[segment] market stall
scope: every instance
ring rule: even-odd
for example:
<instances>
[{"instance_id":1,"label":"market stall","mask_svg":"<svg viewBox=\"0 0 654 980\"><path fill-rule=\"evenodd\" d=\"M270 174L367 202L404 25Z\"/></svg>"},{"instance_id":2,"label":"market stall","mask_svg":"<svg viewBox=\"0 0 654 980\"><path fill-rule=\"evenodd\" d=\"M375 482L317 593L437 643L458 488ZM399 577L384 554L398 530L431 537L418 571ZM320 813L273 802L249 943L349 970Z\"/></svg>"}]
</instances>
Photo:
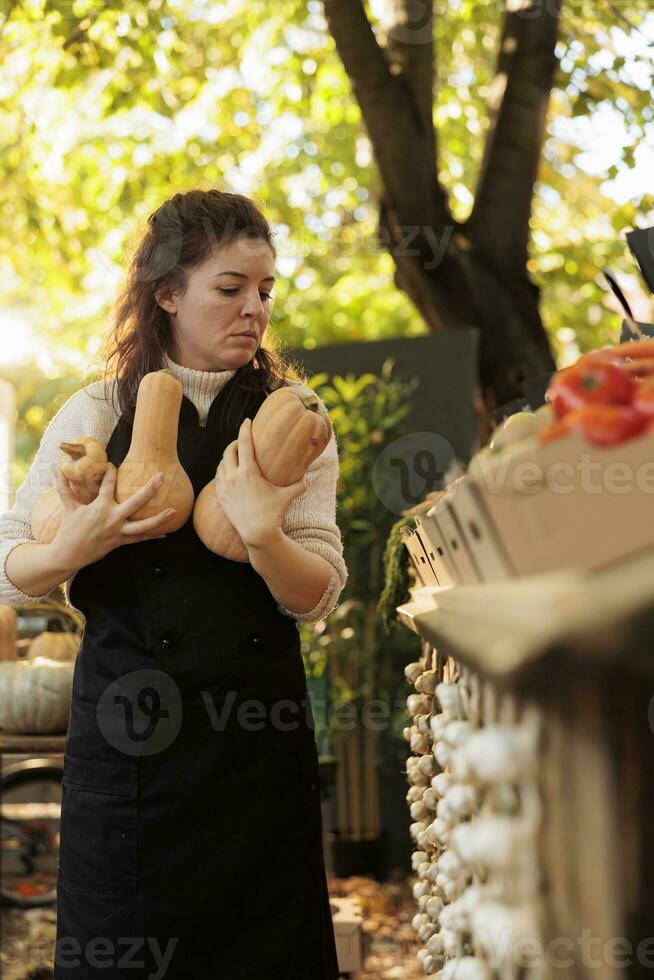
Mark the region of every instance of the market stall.
<instances>
[{"instance_id":1,"label":"market stall","mask_svg":"<svg viewBox=\"0 0 654 980\"><path fill-rule=\"evenodd\" d=\"M654 632L654 542L649 521L654 442L650 421L608 435L588 424L570 425L571 404L560 412L551 399L564 372L551 382L548 412L514 439L499 438L445 491L433 494L411 513L416 526L402 529L416 575L410 601L396 608L401 621L423 639L421 660L407 667L409 724L404 733L413 750L407 764L417 910L413 925L423 945L418 957L426 973L486 980L649 976L654 965L654 833L651 820L654 780L650 759L654 728L652 636ZM619 403L631 412L635 397L649 397L651 364L625 370L634 383ZM562 491L552 474L563 465L571 485ZM605 407L615 408L615 389L604 390ZM602 354L582 364L584 371L606 362ZM637 345L624 365L635 364ZM591 472L596 484L583 483Z\"/></svg>"}]
</instances>

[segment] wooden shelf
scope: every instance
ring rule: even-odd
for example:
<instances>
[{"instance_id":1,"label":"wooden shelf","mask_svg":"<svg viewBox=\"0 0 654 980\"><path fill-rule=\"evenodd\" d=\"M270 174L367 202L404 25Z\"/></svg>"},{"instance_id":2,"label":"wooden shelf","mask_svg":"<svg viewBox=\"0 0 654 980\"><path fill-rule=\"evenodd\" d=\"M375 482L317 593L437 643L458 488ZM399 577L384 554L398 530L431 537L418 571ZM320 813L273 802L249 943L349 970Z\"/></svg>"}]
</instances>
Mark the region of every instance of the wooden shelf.
<instances>
[{"instance_id":1,"label":"wooden shelf","mask_svg":"<svg viewBox=\"0 0 654 980\"><path fill-rule=\"evenodd\" d=\"M533 669L541 679L544 660L558 655L565 646L567 659L578 665L578 658L588 667L598 666L624 653L626 646L639 647L639 667L654 673L654 650L637 643L637 633L650 614L654 624L654 549L594 572L568 570L507 580L443 588L429 587L411 589L412 601L396 608L401 621L428 642L495 681L514 684L518 680L526 680Z\"/></svg>"}]
</instances>

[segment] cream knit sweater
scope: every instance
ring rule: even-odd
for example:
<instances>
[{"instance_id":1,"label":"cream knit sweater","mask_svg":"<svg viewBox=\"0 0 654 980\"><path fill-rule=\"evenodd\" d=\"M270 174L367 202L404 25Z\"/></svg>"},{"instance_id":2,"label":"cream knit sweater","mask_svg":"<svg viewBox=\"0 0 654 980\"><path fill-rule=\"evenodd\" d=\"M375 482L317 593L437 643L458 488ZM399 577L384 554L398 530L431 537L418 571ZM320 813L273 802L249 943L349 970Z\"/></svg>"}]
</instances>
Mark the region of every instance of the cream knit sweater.
<instances>
[{"instance_id":1,"label":"cream knit sweater","mask_svg":"<svg viewBox=\"0 0 654 980\"><path fill-rule=\"evenodd\" d=\"M45 598L22 593L8 578L5 567L7 556L18 544L34 541L31 525L31 509L42 492L54 483L54 470L58 462L59 442L72 440L79 435L91 436L106 446L118 420L111 397L101 380L81 389L70 397L49 423L25 481L17 491L13 508L0 516L0 603L9 606L25 606ZM311 623L325 618L336 606L348 575L344 561L340 532L336 522L336 487L338 475L337 439L333 435L330 443L307 471L308 489L292 500L287 509L282 528L286 535L307 549L324 557L331 566L330 582L318 603L309 613L296 614L278 603L278 610L299 622ZM214 372L191 369L177 364L164 355L164 364L182 383L184 393L197 408L201 427L205 425L210 406L217 393L234 375L234 370ZM66 600L71 609L70 590L74 575L64 585ZM310 391L305 386L299 385L304 392Z\"/></svg>"}]
</instances>

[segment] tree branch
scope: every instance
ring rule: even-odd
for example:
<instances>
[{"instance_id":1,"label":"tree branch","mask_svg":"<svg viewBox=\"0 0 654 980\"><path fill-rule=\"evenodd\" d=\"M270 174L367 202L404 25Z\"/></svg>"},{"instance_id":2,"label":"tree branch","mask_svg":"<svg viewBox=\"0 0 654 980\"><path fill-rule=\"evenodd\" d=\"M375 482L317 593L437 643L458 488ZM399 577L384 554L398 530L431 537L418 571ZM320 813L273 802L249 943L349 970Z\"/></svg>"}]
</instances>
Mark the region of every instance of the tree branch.
<instances>
[{"instance_id":1,"label":"tree branch","mask_svg":"<svg viewBox=\"0 0 654 980\"><path fill-rule=\"evenodd\" d=\"M411 28L406 26L415 14L415 4L422 0L393 0L394 10L386 21L390 47L385 51L378 43L360 0L324 0L324 8L330 31L360 107L384 185L401 222L408 226L439 226L451 221L445 197L436 182L435 136L431 113L431 90L433 83L433 40L423 41L417 45L411 45ZM427 31L431 40L431 10L429 11ZM409 47L415 47L415 57L410 56ZM423 37L424 24L418 36ZM430 97L427 111L427 92Z\"/></svg>"},{"instance_id":2,"label":"tree branch","mask_svg":"<svg viewBox=\"0 0 654 980\"><path fill-rule=\"evenodd\" d=\"M433 123L434 49L433 36L433 0L385 0L385 8L381 23L386 32L386 43L385 48L391 72L404 80L412 107L417 129L421 136L432 141L432 158L435 159L435 133Z\"/></svg>"},{"instance_id":3,"label":"tree branch","mask_svg":"<svg viewBox=\"0 0 654 980\"><path fill-rule=\"evenodd\" d=\"M474 245L501 278L509 280L525 269L528 255L529 227L533 193L545 131L546 113L556 65L555 48L559 25L561 0L526 0L521 9L505 15L491 106L491 124L479 177L473 210L466 231Z\"/></svg>"}]
</instances>

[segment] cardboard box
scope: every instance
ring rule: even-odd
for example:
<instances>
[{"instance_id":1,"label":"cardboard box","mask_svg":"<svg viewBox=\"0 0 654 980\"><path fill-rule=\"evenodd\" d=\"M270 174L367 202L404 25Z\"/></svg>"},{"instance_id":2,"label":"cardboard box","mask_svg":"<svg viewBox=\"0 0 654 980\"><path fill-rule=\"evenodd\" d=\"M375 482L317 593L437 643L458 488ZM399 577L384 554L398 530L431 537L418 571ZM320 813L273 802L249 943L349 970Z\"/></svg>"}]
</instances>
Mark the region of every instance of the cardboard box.
<instances>
[{"instance_id":1,"label":"cardboard box","mask_svg":"<svg viewBox=\"0 0 654 980\"><path fill-rule=\"evenodd\" d=\"M472 584L481 580L464 535L452 505L452 495L449 495L430 511L429 515L438 527L442 539L448 548L451 562L455 569L460 584Z\"/></svg>"},{"instance_id":2,"label":"cardboard box","mask_svg":"<svg viewBox=\"0 0 654 980\"><path fill-rule=\"evenodd\" d=\"M402 528L402 534L403 540L412 560L419 581L423 586L433 584L433 575L420 539L415 532L408 528Z\"/></svg>"},{"instance_id":3,"label":"cardboard box","mask_svg":"<svg viewBox=\"0 0 654 980\"><path fill-rule=\"evenodd\" d=\"M513 576L514 572L511 565L506 557L495 529L483 504L473 480L465 475L452 487L450 505L459 528L462 539L470 555L478 577L478 581L492 581L505 580Z\"/></svg>"},{"instance_id":4,"label":"cardboard box","mask_svg":"<svg viewBox=\"0 0 654 980\"><path fill-rule=\"evenodd\" d=\"M537 444L513 453L509 450L493 464L500 468L468 481L486 515L492 536L486 541L488 556L494 539L498 552L497 558L513 575L526 575L567 568L596 569L654 546L654 436L645 434L616 446L604 448L592 446L579 434L575 433L544 446Z\"/></svg>"},{"instance_id":5,"label":"cardboard box","mask_svg":"<svg viewBox=\"0 0 654 980\"><path fill-rule=\"evenodd\" d=\"M444 586L452 586L460 583L460 577L452 562L447 545L440 530L433 511L421 516L419 526L422 539L425 543L425 549L440 584Z\"/></svg>"}]
</instances>

